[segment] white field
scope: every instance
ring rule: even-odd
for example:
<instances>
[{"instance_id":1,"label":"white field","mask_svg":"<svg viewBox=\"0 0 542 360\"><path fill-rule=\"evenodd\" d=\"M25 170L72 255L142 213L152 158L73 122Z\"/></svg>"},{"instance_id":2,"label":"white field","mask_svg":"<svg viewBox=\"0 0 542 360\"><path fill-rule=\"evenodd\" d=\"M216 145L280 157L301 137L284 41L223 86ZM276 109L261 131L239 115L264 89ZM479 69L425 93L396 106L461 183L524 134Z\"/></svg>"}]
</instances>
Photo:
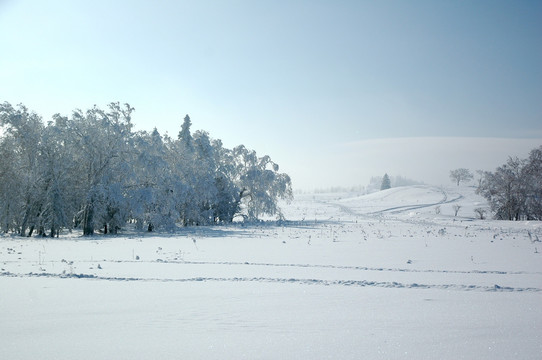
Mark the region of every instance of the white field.
<instances>
[{"instance_id":1,"label":"white field","mask_svg":"<svg viewBox=\"0 0 542 360\"><path fill-rule=\"evenodd\" d=\"M283 209L288 222L245 226L239 225L181 229L175 234L131 233L127 235L83 237L78 234L64 234L58 239L0 237L0 359L542 359L542 242L542 223L476 220L473 209L486 204L468 187L441 188L418 186L392 189L361 197L351 194L301 195ZM453 205L461 204L457 218L453 215Z\"/></svg>"}]
</instances>

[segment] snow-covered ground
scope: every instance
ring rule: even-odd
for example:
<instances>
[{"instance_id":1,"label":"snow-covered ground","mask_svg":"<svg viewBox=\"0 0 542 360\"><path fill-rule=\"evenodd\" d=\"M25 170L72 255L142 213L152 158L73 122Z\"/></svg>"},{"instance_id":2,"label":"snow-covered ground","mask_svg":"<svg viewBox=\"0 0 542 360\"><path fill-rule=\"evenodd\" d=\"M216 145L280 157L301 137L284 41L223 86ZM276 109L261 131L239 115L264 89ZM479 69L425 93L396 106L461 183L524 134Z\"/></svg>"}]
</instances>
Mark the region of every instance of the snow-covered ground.
<instances>
[{"instance_id":1,"label":"snow-covered ground","mask_svg":"<svg viewBox=\"0 0 542 360\"><path fill-rule=\"evenodd\" d=\"M77 234L64 234L58 239L0 237L0 359L419 359L542 359L542 222L509 222L476 219L474 209L487 205L470 187L437 188L426 185L388 189L371 195L341 194L298 195L294 202L283 207L287 221L247 225L183 228L174 234L129 233L121 236L84 238ZM461 205L456 217L453 205Z\"/></svg>"}]
</instances>

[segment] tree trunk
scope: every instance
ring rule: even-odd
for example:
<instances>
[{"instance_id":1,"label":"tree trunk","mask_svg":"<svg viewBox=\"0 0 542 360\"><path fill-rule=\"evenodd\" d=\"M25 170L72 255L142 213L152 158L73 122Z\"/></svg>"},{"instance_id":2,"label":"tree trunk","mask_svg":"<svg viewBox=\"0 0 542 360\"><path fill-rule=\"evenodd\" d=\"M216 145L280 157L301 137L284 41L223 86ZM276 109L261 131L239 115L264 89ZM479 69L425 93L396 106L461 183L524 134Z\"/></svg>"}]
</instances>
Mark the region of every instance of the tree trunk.
<instances>
[{"instance_id":1,"label":"tree trunk","mask_svg":"<svg viewBox=\"0 0 542 360\"><path fill-rule=\"evenodd\" d=\"M21 236L25 236L26 234L26 230L30 213L30 211L27 207L27 209L25 212L25 213L21 226L20 230L20 234ZM33 229L33 226L32 227Z\"/></svg>"},{"instance_id":2,"label":"tree trunk","mask_svg":"<svg viewBox=\"0 0 542 360\"><path fill-rule=\"evenodd\" d=\"M94 212L93 205L94 204L90 203L85 206L85 208L83 218L83 235L85 236L89 236L94 234L94 224L93 220Z\"/></svg>"},{"instance_id":3,"label":"tree trunk","mask_svg":"<svg viewBox=\"0 0 542 360\"><path fill-rule=\"evenodd\" d=\"M6 209L6 221L4 233L6 233L6 235L9 231L10 225L9 227L10 211L10 205L8 202Z\"/></svg>"}]
</instances>

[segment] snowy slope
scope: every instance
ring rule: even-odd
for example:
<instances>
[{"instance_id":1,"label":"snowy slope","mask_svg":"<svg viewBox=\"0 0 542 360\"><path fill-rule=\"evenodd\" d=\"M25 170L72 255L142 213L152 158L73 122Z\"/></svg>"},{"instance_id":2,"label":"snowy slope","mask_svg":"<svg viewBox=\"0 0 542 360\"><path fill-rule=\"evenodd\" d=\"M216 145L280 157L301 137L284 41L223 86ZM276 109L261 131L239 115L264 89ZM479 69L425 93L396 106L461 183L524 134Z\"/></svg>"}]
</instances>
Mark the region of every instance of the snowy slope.
<instances>
[{"instance_id":1,"label":"snowy slope","mask_svg":"<svg viewBox=\"0 0 542 360\"><path fill-rule=\"evenodd\" d=\"M474 208L486 205L469 187L437 188L428 185L392 189L368 195L344 194L302 195L283 209L288 221L206 228L185 228L174 234L131 233L123 236L85 238L69 233L58 239L0 237L0 317L0 346L9 359L101 358L289 359L338 358L484 359L507 358L538 359L542 354L542 242L542 225L538 222L502 222L475 219ZM457 218L454 214L453 205L461 205Z\"/></svg>"}]
</instances>

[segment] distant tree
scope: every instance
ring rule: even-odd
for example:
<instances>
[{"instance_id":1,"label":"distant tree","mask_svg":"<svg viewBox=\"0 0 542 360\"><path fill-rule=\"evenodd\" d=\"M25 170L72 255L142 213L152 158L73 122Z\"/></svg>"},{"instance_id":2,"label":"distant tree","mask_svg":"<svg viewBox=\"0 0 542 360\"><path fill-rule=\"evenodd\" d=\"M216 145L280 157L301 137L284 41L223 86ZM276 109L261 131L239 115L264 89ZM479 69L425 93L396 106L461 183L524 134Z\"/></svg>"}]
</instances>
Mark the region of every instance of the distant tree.
<instances>
[{"instance_id":1,"label":"distant tree","mask_svg":"<svg viewBox=\"0 0 542 360\"><path fill-rule=\"evenodd\" d=\"M387 173L383 176L381 185L380 190L384 190L389 189L391 188L391 184L390 179Z\"/></svg>"},{"instance_id":2,"label":"distant tree","mask_svg":"<svg viewBox=\"0 0 542 360\"><path fill-rule=\"evenodd\" d=\"M375 176L371 177L367 186L365 187L359 187L351 189L338 189L334 192L354 191L358 191L368 193L372 193L381 190L383 180L383 176ZM404 186L423 185L423 182L414 180L401 176L391 176L387 175L390 181L390 187L394 188ZM328 189L323 189L319 192L329 192Z\"/></svg>"},{"instance_id":3,"label":"distant tree","mask_svg":"<svg viewBox=\"0 0 542 360\"><path fill-rule=\"evenodd\" d=\"M458 204L456 204L453 206L454 212L454 216L457 216L459 211L460 210L462 206Z\"/></svg>"},{"instance_id":4,"label":"distant tree","mask_svg":"<svg viewBox=\"0 0 542 360\"><path fill-rule=\"evenodd\" d=\"M485 172L482 170L476 170L476 174L478 175L477 178L478 187L480 187L482 183Z\"/></svg>"},{"instance_id":5,"label":"distant tree","mask_svg":"<svg viewBox=\"0 0 542 360\"><path fill-rule=\"evenodd\" d=\"M382 176L372 176L370 179L369 183L366 188L367 193L372 193L380 190L380 189L382 182Z\"/></svg>"},{"instance_id":6,"label":"distant tree","mask_svg":"<svg viewBox=\"0 0 542 360\"><path fill-rule=\"evenodd\" d=\"M415 185L420 185L424 183L419 181L414 180L398 175L399 176L394 176L390 177L392 187L408 186Z\"/></svg>"},{"instance_id":7,"label":"distant tree","mask_svg":"<svg viewBox=\"0 0 542 360\"><path fill-rule=\"evenodd\" d=\"M456 182L457 186L459 186L460 182L462 182L469 181L473 179L473 175L468 169L464 168L457 168L459 169L451 170L450 173L450 177L452 181Z\"/></svg>"},{"instance_id":8,"label":"distant tree","mask_svg":"<svg viewBox=\"0 0 542 360\"><path fill-rule=\"evenodd\" d=\"M485 219L485 217L486 209L479 207L480 208L475 208L474 211L479 217L481 220Z\"/></svg>"}]
</instances>

